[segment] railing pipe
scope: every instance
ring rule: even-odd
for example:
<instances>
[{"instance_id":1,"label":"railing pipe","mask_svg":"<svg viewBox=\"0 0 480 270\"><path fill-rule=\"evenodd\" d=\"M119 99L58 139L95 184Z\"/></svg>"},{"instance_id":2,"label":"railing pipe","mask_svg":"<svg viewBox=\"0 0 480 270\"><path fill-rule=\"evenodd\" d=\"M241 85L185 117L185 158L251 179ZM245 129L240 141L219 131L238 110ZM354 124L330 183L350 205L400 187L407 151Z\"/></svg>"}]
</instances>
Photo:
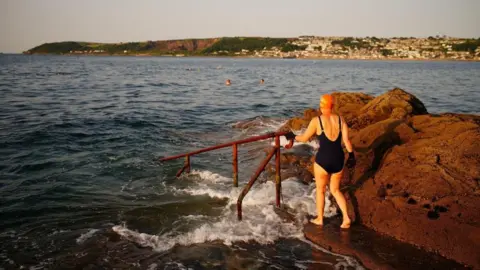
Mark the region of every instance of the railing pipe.
<instances>
[{"instance_id":1,"label":"railing pipe","mask_svg":"<svg viewBox=\"0 0 480 270\"><path fill-rule=\"evenodd\" d=\"M169 160L176 159L187 156L191 156L205 152L214 150L231 146L237 144L237 145L266 139L271 138L278 136L283 136L289 132L280 132L272 133L274 132L270 133L269 133L262 135L252 137L241 140L226 143L214 146L201 149L191 152L174 156L167 157L160 159L161 162ZM286 146L286 148L290 148L292 143L291 141L289 146Z\"/></svg>"},{"instance_id":2,"label":"railing pipe","mask_svg":"<svg viewBox=\"0 0 480 270\"><path fill-rule=\"evenodd\" d=\"M276 187L276 206L279 207L280 207L281 187L281 177L280 154L280 139L277 135L277 137L275 137L275 145L276 155L275 159L276 165L276 174L275 181Z\"/></svg>"},{"instance_id":3,"label":"railing pipe","mask_svg":"<svg viewBox=\"0 0 480 270\"><path fill-rule=\"evenodd\" d=\"M280 149L280 137L285 135L289 132L277 132L275 133L268 133L264 135L256 136L241 140L235 141L201 149L191 152L174 156L162 158L160 161L165 161L185 157L185 162L182 168L177 172L176 176L179 177L184 171L189 172L191 168L190 157L191 156L205 152L227 147L233 146L233 182L235 187L238 187L238 145L242 144L275 137L275 146L270 151L267 156L260 165L240 194L237 201L237 210L238 220L242 220L242 203L243 199L246 195L273 156L275 154L276 170L275 182L276 190L276 206L281 207L281 182ZM284 147L288 149L293 146L293 139Z\"/></svg>"},{"instance_id":4,"label":"railing pipe","mask_svg":"<svg viewBox=\"0 0 480 270\"><path fill-rule=\"evenodd\" d=\"M237 144L234 144L233 147L233 183L234 187L238 187L238 149Z\"/></svg>"},{"instance_id":5,"label":"railing pipe","mask_svg":"<svg viewBox=\"0 0 480 270\"><path fill-rule=\"evenodd\" d=\"M190 161L190 157L188 154L185 158L185 162L186 170L187 173L190 173L191 168Z\"/></svg>"},{"instance_id":6,"label":"railing pipe","mask_svg":"<svg viewBox=\"0 0 480 270\"><path fill-rule=\"evenodd\" d=\"M182 168L177 172L176 177L178 178L184 171L187 167L185 163L184 167L183 165Z\"/></svg>"},{"instance_id":7,"label":"railing pipe","mask_svg":"<svg viewBox=\"0 0 480 270\"><path fill-rule=\"evenodd\" d=\"M265 167L276 152L276 148L272 148L269 153L268 155L262 162L255 173L251 178L250 180L240 194L238 199L237 202L237 210L238 220L242 220L242 203L243 199L257 179L260 174L261 174Z\"/></svg>"}]
</instances>

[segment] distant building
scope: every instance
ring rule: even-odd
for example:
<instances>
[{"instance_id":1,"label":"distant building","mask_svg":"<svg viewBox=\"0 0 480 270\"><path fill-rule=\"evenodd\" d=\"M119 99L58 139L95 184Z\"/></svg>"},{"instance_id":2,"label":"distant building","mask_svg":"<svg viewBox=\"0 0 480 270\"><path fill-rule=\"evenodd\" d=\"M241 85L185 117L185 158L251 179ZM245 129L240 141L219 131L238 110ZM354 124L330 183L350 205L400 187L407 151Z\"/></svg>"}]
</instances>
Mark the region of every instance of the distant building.
<instances>
[{"instance_id":1,"label":"distant building","mask_svg":"<svg viewBox=\"0 0 480 270\"><path fill-rule=\"evenodd\" d=\"M311 36L303 35L304 36L299 36L299 40L310 40L315 38L315 36Z\"/></svg>"}]
</instances>

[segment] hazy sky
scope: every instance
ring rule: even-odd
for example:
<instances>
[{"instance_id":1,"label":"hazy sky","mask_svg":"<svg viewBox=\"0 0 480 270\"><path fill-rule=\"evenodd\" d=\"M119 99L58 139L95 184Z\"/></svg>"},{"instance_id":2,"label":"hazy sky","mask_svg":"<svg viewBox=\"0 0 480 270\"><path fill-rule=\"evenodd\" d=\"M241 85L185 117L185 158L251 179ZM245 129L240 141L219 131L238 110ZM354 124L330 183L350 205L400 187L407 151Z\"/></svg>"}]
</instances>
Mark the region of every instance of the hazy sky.
<instances>
[{"instance_id":1,"label":"hazy sky","mask_svg":"<svg viewBox=\"0 0 480 270\"><path fill-rule=\"evenodd\" d=\"M375 36L379 37L408 36L424 37L437 34L461 37L480 37L480 0L295 0L244 0L240 1L224 0L87 0L80 1L61 0L0 0L0 52L20 52L46 42L65 41L86 41L109 42L232 36L252 36L295 37L301 35L342 36Z\"/></svg>"}]
</instances>

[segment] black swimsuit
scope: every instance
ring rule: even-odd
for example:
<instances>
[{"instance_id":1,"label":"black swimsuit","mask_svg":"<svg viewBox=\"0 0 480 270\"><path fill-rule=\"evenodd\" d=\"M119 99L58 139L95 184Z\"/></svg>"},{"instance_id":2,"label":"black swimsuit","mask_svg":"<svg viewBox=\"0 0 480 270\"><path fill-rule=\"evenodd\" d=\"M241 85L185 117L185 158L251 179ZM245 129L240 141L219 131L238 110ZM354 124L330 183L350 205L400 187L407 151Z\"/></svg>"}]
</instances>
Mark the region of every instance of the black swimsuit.
<instances>
[{"instance_id":1,"label":"black swimsuit","mask_svg":"<svg viewBox=\"0 0 480 270\"><path fill-rule=\"evenodd\" d=\"M316 155L315 162L324 169L327 173L332 174L342 171L344 164L344 153L341 144L341 136L342 138L341 129L341 121L339 116L339 133L337 139L334 141L329 140L326 135L322 124L321 117L319 117L319 120L322 131L322 134L317 136L319 141L320 146Z\"/></svg>"}]
</instances>

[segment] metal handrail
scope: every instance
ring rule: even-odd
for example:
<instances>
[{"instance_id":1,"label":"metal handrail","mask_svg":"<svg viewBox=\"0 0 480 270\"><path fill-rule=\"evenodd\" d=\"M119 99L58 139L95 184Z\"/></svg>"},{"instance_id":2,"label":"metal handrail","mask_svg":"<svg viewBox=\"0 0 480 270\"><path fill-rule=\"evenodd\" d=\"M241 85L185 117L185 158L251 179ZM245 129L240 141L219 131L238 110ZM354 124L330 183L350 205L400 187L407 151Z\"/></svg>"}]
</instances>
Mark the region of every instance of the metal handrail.
<instances>
[{"instance_id":1,"label":"metal handrail","mask_svg":"<svg viewBox=\"0 0 480 270\"><path fill-rule=\"evenodd\" d=\"M176 177L178 177L185 171L190 173L190 156L196 155L205 152L227 147L233 146L233 183L234 187L238 187L238 145L271 138L275 138L275 146L270 151L267 156L262 162L255 173L239 195L237 202L237 210L238 220L242 220L242 203L243 199L246 195L272 157L275 155L276 167L276 176L275 180L276 184L276 206L280 207L281 186L280 167L280 136L284 136L289 132L274 132L235 141L214 146L201 149L191 152L183 154L167 157L160 159L161 162L185 157L185 162L183 167L177 172ZM288 149L293 146L293 140L290 140L289 144L284 147Z\"/></svg>"}]
</instances>

